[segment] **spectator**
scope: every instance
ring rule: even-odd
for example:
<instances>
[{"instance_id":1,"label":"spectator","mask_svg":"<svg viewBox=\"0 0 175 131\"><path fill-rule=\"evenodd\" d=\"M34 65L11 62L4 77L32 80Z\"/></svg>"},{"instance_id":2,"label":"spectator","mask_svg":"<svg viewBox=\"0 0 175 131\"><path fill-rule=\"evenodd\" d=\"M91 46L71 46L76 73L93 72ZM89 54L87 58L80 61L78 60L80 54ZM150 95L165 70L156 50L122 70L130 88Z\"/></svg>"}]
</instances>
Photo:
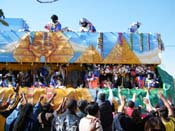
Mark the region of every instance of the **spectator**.
<instances>
[{"instance_id":1,"label":"spectator","mask_svg":"<svg viewBox=\"0 0 175 131\"><path fill-rule=\"evenodd\" d=\"M87 116L81 119L80 122L79 127L79 131L90 131L90 126L91 128L92 121L96 120L96 121L95 125L96 129L95 131L103 131L102 126L99 119L99 113L100 113L98 104L94 102L92 102L88 104L87 109Z\"/></svg>"},{"instance_id":2,"label":"spectator","mask_svg":"<svg viewBox=\"0 0 175 131\"><path fill-rule=\"evenodd\" d=\"M136 94L134 92L133 96L132 101L131 99L128 103L128 107L127 105L126 111L127 115L131 117L132 114L134 110L135 106L135 104Z\"/></svg>"},{"instance_id":3,"label":"spectator","mask_svg":"<svg viewBox=\"0 0 175 131\"><path fill-rule=\"evenodd\" d=\"M144 125L143 121L141 117L141 111L138 109L134 109L132 113L131 117L135 123L136 125L136 130L134 131L144 131Z\"/></svg>"},{"instance_id":4,"label":"spectator","mask_svg":"<svg viewBox=\"0 0 175 131\"><path fill-rule=\"evenodd\" d=\"M71 100L68 100L66 104L66 108L67 108L65 112L58 116L57 115L55 116L53 124L54 124L53 130L56 131L66 131L70 130L75 131L79 131L78 124L79 126L79 119L80 121L79 117L76 114L77 105L77 101L73 99L69 99Z\"/></svg>"},{"instance_id":5,"label":"spectator","mask_svg":"<svg viewBox=\"0 0 175 131\"><path fill-rule=\"evenodd\" d=\"M170 130L166 130L165 127L161 121L160 118L156 117L150 117L146 122L144 126L144 131L168 131Z\"/></svg>"},{"instance_id":6,"label":"spectator","mask_svg":"<svg viewBox=\"0 0 175 131\"><path fill-rule=\"evenodd\" d=\"M174 116L173 111L171 108L171 107L167 101L164 97L162 93L160 91L158 94L159 98L163 101L164 105L163 107L162 107L158 110L161 120L163 123L166 129L166 131L174 131L175 129L175 120Z\"/></svg>"},{"instance_id":7,"label":"spectator","mask_svg":"<svg viewBox=\"0 0 175 131\"><path fill-rule=\"evenodd\" d=\"M34 128L36 127L33 117L32 119L33 106L31 104L28 104L24 105L21 109L21 111L14 124L14 128L13 131L26 131L24 130L29 131L36 131L38 130Z\"/></svg>"},{"instance_id":8,"label":"spectator","mask_svg":"<svg viewBox=\"0 0 175 131\"><path fill-rule=\"evenodd\" d=\"M135 122L130 118L132 117L127 117L129 116L124 113L124 109L126 102L126 98L122 96L120 90L119 92L119 96L121 103L120 107L118 108L118 112L114 117L113 123L112 126L112 131L136 131L136 129Z\"/></svg>"},{"instance_id":9,"label":"spectator","mask_svg":"<svg viewBox=\"0 0 175 131\"><path fill-rule=\"evenodd\" d=\"M18 101L18 90L16 90L15 93L16 93L13 99L11 99L11 98L13 94L9 94L9 95L8 99L4 102L4 96L5 95L1 96L0 101L0 130L4 130L5 121L6 119L9 115L10 113L11 115L11 112L15 109L16 105L16 104Z\"/></svg>"},{"instance_id":10,"label":"spectator","mask_svg":"<svg viewBox=\"0 0 175 131\"><path fill-rule=\"evenodd\" d=\"M38 131L37 117L39 113L41 108L41 104L40 103L43 97L40 97L37 103L34 107L30 104L28 102L26 98L24 93L22 93L22 98L15 110L7 117L6 122L5 130L8 131ZM22 102L23 100L25 104L23 105L22 106Z\"/></svg>"},{"instance_id":11,"label":"spectator","mask_svg":"<svg viewBox=\"0 0 175 131\"><path fill-rule=\"evenodd\" d=\"M53 100L56 95L57 94L54 94L47 103L45 103L42 107L42 112L38 115L37 119L38 117L39 127L39 131L49 131L51 130L52 122L53 118L54 118L53 114L53 110L51 105L51 101Z\"/></svg>"},{"instance_id":12,"label":"spectator","mask_svg":"<svg viewBox=\"0 0 175 131\"><path fill-rule=\"evenodd\" d=\"M105 99L105 94L103 93L102 92L99 96L99 103L98 101L100 112L100 120L104 131L112 131L112 124L113 120L112 107L111 103L109 101Z\"/></svg>"},{"instance_id":13,"label":"spectator","mask_svg":"<svg viewBox=\"0 0 175 131\"><path fill-rule=\"evenodd\" d=\"M78 107L80 111L76 113L78 114L77 115L80 119L86 116L87 115L86 108L88 104L87 100L80 100L78 103Z\"/></svg>"}]
</instances>

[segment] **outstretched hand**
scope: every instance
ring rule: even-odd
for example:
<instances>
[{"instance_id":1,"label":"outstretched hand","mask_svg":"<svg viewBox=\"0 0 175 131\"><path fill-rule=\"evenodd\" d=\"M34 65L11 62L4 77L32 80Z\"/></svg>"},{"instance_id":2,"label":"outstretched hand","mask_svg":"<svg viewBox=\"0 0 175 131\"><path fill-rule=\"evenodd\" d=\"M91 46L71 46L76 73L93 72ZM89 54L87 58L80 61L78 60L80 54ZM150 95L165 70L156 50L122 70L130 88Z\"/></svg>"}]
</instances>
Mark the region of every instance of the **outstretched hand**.
<instances>
[{"instance_id":1,"label":"outstretched hand","mask_svg":"<svg viewBox=\"0 0 175 131\"><path fill-rule=\"evenodd\" d=\"M143 98L143 102L145 105L149 104L149 100L145 97Z\"/></svg>"},{"instance_id":2,"label":"outstretched hand","mask_svg":"<svg viewBox=\"0 0 175 131\"><path fill-rule=\"evenodd\" d=\"M125 96L121 96L121 104L124 104L125 106L126 102L126 97Z\"/></svg>"},{"instance_id":3,"label":"outstretched hand","mask_svg":"<svg viewBox=\"0 0 175 131\"><path fill-rule=\"evenodd\" d=\"M136 100L137 94L135 92L132 97L132 101L135 102Z\"/></svg>"},{"instance_id":4,"label":"outstretched hand","mask_svg":"<svg viewBox=\"0 0 175 131\"><path fill-rule=\"evenodd\" d=\"M64 97L61 102L57 109L56 110L57 114L62 113L66 110L65 109L66 102L68 99L68 97Z\"/></svg>"},{"instance_id":5,"label":"outstretched hand","mask_svg":"<svg viewBox=\"0 0 175 131\"><path fill-rule=\"evenodd\" d=\"M164 98L163 93L160 91L158 91L158 97L160 98Z\"/></svg>"},{"instance_id":6,"label":"outstretched hand","mask_svg":"<svg viewBox=\"0 0 175 131\"><path fill-rule=\"evenodd\" d=\"M91 120L90 123L89 127L89 131L96 131L99 127L100 129L100 126L96 127L98 122L99 123L100 123L99 119L95 118Z\"/></svg>"}]
</instances>

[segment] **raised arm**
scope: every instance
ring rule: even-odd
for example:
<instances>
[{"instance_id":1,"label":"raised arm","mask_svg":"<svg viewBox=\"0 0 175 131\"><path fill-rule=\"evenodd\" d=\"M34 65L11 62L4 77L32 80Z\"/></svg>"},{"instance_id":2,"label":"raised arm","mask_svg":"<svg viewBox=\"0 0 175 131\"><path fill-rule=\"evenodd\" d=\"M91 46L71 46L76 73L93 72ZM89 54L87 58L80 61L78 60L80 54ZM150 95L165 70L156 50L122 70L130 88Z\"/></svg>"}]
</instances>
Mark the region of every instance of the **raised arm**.
<instances>
[{"instance_id":1,"label":"raised arm","mask_svg":"<svg viewBox=\"0 0 175 131\"><path fill-rule=\"evenodd\" d=\"M54 93L51 98L47 101L47 103L51 103L52 102L56 95L56 93Z\"/></svg>"},{"instance_id":2,"label":"raised arm","mask_svg":"<svg viewBox=\"0 0 175 131\"><path fill-rule=\"evenodd\" d=\"M118 112L124 112L124 108L126 103L126 98L123 96L121 96L121 103L118 109Z\"/></svg>"},{"instance_id":3,"label":"raised arm","mask_svg":"<svg viewBox=\"0 0 175 131\"><path fill-rule=\"evenodd\" d=\"M146 96L143 101L144 105L145 103L146 109L148 112L149 112L153 110L155 110L155 109L151 104L149 96L150 90L149 88L147 91L147 92Z\"/></svg>"},{"instance_id":4,"label":"raised arm","mask_svg":"<svg viewBox=\"0 0 175 131\"><path fill-rule=\"evenodd\" d=\"M37 120L38 115L41 111L41 101L43 100L44 96L40 96L38 100L38 101L33 108L33 111L32 116L35 121Z\"/></svg>"},{"instance_id":5,"label":"raised arm","mask_svg":"<svg viewBox=\"0 0 175 131\"><path fill-rule=\"evenodd\" d=\"M11 99L10 104L11 105L17 105L14 103L17 103L19 99L19 86L15 87L17 88L13 88L13 89L15 93L15 95L13 99Z\"/></svg>"},{"instance_id":6,"label":"raised arm","mask_svg":"<svg viewBox=\"0 0 175 131\"><path fill-rule=\"evenodd\" d=\"M55 110L56 114L63 113L65 110L65 108L64 108L66 104L66 102L68 99L68 97L64 97L61 102L57 109Z\"/></svg>"},{"instance_id":7,"label":"raised arm","mask_svg":"<svg viewBox=\"0 0 175 131\"><path fill-rule=\"evenodd\" d=\"M111 105L112 105L113 95L113 93L111 87L111 82L110 84L108 81L107 86L109 90L109 95L108 99Z\"/></svg>"},{"instance_id":8,"label":"raised arm","mask_svg":"<svg viewBox=\"0 0 175 131\"><path fill-rule=\"evenodd\" d=\"M28 101L26 97L26 95L23 91L21 94L21 96L25 105L26 103L27 105Z\"/></svg>"},{"instance_id":9,"label":"raised arm","mask_svg":"<svg viewBox=\"0 0 175 131\"><path fill-rule=\"evenodd\" d=\"M118 87L118 94L120 101L120 105L118 109L118 112L123 112L124 110L124 109L126 102L126 98L125 97L121 95L121 91Z\"/></svg>"},{"instance_id":10,"label":"raised arm","mask_svg":"<svg viewBox=\"0 0 175 131\"><path fill-rule=\"evenodd\" d=\"M3 102L3 98L2 98L0 106L1 111L2 110L7 109L10 103L11 97L13 96L12 92L11 95L10 93L6 101L7 102Z\"/></svg>"},{"instance_id":11,"label":"raised arm","mask_svg":"<svg viewBox=\"0 0 175 131\"><path fill-rule=\"evenodd\" d=\"M136 96L137 96L135 92L132 97L132 100L135 104L136 100Z\"/></svg>"},{"instance_id":12,"label":"raised arm","mask_svg":"<svg viewBox=\"0 0 175 131\"><path fill-rule=\"evenodd\" d=\"M173 110L172 110L170 105L163 95L161 91L159 91L158 94L159 97L167 108L168 110L168 115L170 116L174 116Z\"/></svg>"},{"instance_id":13,"label":"raised arm","mask_svg":"<svg viewBox=\"0 0 175 131\"><path fill-rule=\"evenodd\" d=\"M13 109L13 112L6 118L5 131L9 131L10 130L10 126L12 122L16 119L19 114L19 111L20 107L22 104L24 100L22 96L21 95L20 101L18 103L17 107L16 107L14 111Z\"/></svg>"}]
</instances>

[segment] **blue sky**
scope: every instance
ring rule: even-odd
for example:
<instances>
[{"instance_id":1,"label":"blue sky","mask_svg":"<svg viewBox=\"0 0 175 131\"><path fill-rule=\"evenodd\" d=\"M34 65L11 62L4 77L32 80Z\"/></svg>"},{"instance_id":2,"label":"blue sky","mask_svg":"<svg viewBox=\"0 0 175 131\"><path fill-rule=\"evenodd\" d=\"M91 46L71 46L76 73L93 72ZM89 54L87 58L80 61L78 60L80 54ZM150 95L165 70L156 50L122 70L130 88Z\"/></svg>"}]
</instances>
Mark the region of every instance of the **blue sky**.
<instances>
[{"instance_id":1,"label":"blue sky","mask_svg":"<svg viewBox=\"0 0 175 131\"><path fill-rule=\"evenodd\" d=\"M171 74L175 77L175 60L172 58L175 57L175 25L174 27L175 21L175 14L174 16L175 8L175 0L85 0L60 0L57 2L49 4L42 4L35 1L37 0L1 0L0 8L4 11L6 17L11 18L22 18L26 20L32 30L44 30L44 25L50 21L50 16L53 14L57 14L62 25L64 27L68 26L71 30L77 31L79 30L79 26L78 22L81 17L85 17L89 19L96 27L97 31L108 32L126 32L130 24L135 21L140 21L142 24L141 29L140 27L139 32L150 32L154 33L159 32L161 35L165 45L165 50L162 54L162 62L161 66Z\"/></svg>"}]
</instances>

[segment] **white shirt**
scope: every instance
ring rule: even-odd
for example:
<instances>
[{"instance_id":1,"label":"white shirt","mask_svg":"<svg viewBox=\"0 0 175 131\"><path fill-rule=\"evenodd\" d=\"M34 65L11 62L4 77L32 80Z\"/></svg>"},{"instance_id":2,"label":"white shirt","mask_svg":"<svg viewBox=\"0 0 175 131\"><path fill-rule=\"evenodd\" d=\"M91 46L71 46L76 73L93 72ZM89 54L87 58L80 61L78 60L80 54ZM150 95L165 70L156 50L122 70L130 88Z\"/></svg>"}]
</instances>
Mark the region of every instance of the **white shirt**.
<instances>
[{"instance_id":1,"label":"white shirt","mask_svg":"<svg viewBox=\"0 0 175 131\"><path fill-rule=\"evenodd\" d=\"M86 115L88 116L84 117L80 120L79 127L79 131L89 131L89 127L92 119L98 119L95 117L90 115ZM96 127L96 128L99 127L96 131L103 131L102 126L100 122L97 122ZM99 121L100 121L100 120L99 119Z\"/></svg>"}]
</instances>

